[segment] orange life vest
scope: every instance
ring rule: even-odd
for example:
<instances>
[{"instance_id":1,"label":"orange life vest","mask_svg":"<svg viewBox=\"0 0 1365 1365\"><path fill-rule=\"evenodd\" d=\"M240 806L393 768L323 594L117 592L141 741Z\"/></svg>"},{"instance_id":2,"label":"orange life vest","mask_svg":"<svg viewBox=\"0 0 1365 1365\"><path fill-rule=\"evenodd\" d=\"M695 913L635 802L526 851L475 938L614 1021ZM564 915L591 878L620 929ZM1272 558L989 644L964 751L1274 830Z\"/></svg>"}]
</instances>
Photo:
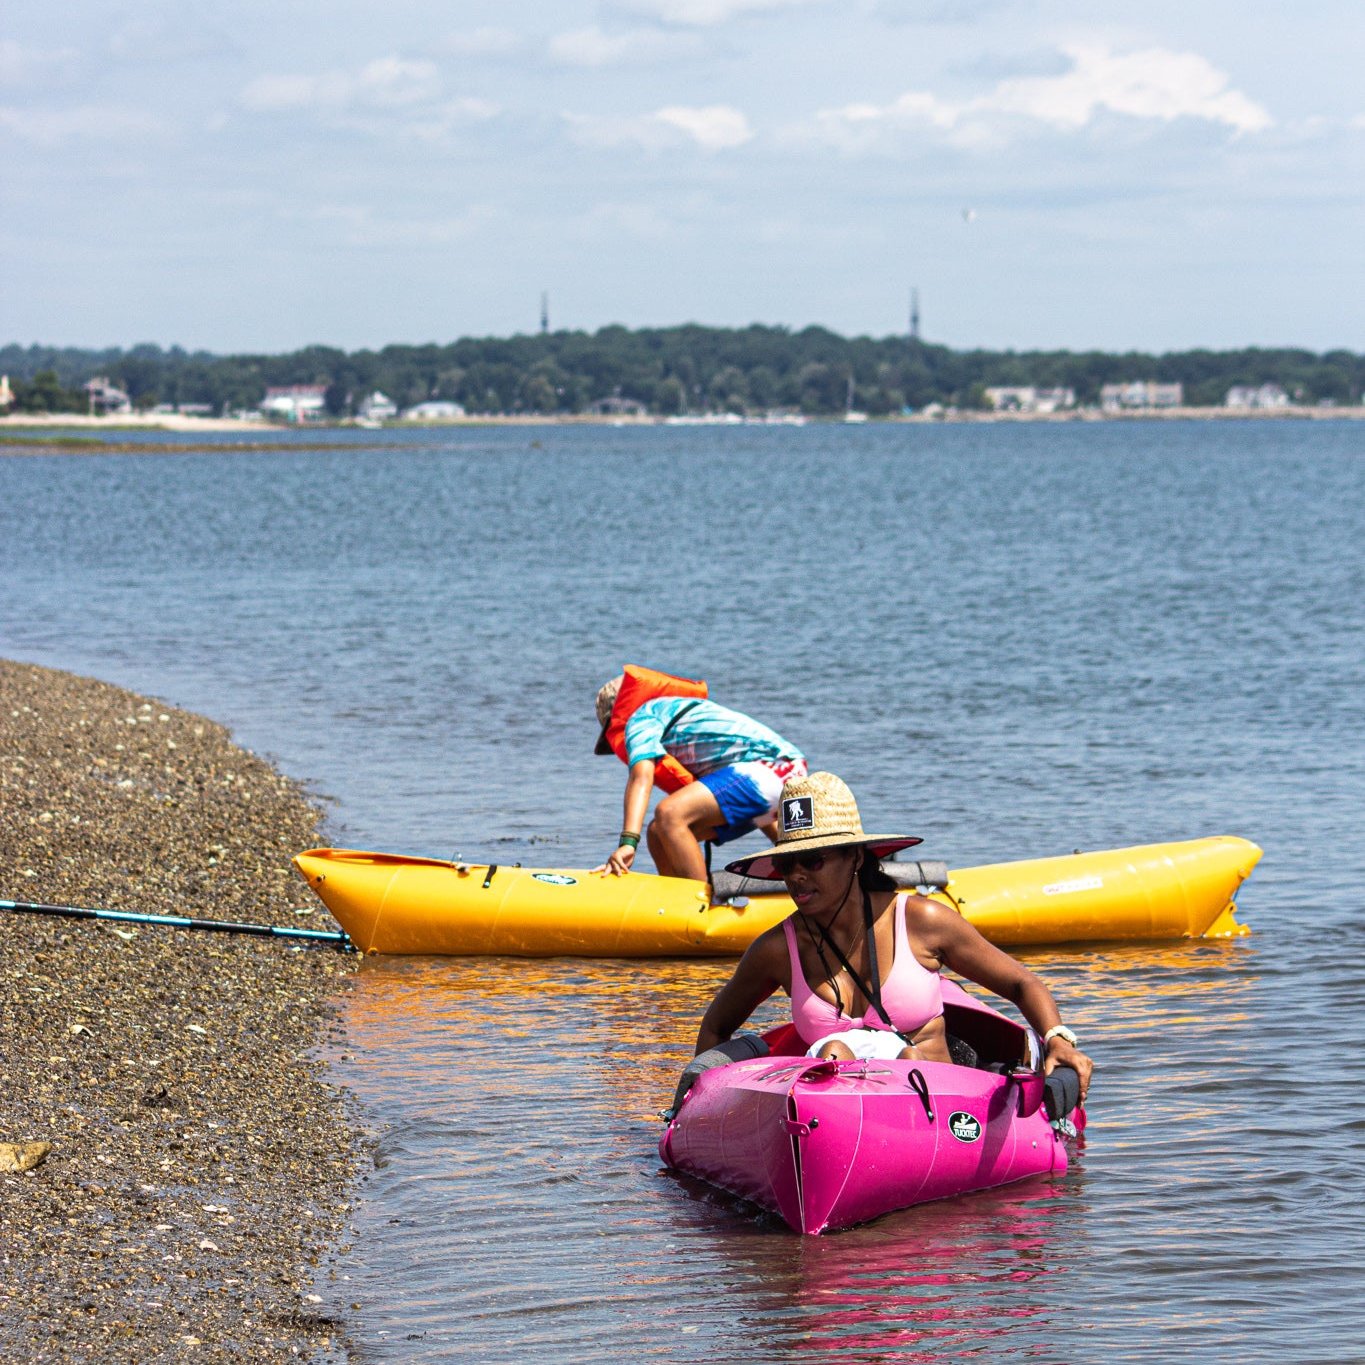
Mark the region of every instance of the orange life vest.
<instances>
[{"instance_id":1,"label":"orange life vest","mask_svg":"<svg viewBox=\"0 0 1365 1365\"><path fill-rule=\"evenodd\" d=\"M628 760L624 739L624 729L630 718L641 705L656 698L668 696L706 698L708 694L707 684L703 681L672 675L636 665L626 664L623 669L624 676L606 728L606 739L612 750L624 763ZM673 757L666 755L655 764L654 783L667 792L674 792L694 781L693 775Z\"/></svg>"}]
</instances>

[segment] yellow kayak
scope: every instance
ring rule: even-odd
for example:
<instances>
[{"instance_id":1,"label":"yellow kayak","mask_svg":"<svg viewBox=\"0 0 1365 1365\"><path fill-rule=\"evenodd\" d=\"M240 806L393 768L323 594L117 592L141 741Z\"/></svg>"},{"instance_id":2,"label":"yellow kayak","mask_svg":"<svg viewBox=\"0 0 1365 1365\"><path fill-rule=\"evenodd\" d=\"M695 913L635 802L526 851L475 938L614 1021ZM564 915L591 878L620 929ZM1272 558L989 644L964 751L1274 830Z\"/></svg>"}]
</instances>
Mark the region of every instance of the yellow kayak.
<instances>
[{"instance_id":1,"label":"yellow kayak","mask_svg":"<svg viewBox=\"0 0 1365 1365\"><path fill-rule=\"evenodd\" d=\"M719 956L739 954L760 933L793 912L793 903L780 891L734 896L728 903L714 904L706 883L634 873L619 878L584 871L469 864L326 847L298 854L294 864L361 951L390 954L630 957ZM957 908L985 937L1002 946L1109 940L1165 940L1186 937L1235 937L1249 932L1235 917L1235 895L1263 854L1256 844L1236 836L1216 837L990 865L946 872L930 895Z\"/></svg>"}]
</instances>

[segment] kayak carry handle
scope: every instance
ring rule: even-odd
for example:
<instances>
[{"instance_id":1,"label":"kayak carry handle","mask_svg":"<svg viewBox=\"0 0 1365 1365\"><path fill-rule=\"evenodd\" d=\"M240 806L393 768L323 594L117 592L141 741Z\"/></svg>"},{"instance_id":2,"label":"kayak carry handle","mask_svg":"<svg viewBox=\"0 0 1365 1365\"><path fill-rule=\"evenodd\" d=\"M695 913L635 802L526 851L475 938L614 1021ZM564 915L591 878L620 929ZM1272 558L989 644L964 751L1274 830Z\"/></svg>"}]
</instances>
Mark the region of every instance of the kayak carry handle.
<instances>
[{"instance_id":1,"label":"kayak carry handle","mask_svg":"<svg viewBox=\"0 0 1365 1365\"><path fill-rule=\"evenodd\" d=\"M917 1068L912 1068L907 1076L907 1084L916 1094L923 1106L926 1118L930 1123L934 1122L934 1116L931 1097L927 1082L921 1071Z\"/></svg>"}]
</instances>

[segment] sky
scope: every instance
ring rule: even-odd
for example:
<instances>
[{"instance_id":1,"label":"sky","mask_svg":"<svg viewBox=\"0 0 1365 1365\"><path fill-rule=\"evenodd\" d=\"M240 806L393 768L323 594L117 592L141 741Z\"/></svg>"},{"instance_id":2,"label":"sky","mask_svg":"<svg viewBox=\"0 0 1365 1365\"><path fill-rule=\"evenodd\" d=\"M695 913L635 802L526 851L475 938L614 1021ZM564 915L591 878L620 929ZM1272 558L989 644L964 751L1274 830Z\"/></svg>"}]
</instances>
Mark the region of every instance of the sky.
<instances>
[{"instance_id":1,"label":"sky","mask_svg":"<svg viewBox=\"0 0 1365 1365\"><path fill-rule=\"evenodd\" d=\"M552 329L761 323L886 337L907 329L911 288L918 289L923 337L957 347L1142 350L1288 345L1365 350L1365 85L1358 76L1365 21L1361 0L1086 0L502 0L497 6L453 0L236 0L230 5L199 0L10 0L0 15L0 342L98 346L152 342L220 352L285 351L316 342L350 349L536 331L545 292Z\"/></svg>"}]
</instances>

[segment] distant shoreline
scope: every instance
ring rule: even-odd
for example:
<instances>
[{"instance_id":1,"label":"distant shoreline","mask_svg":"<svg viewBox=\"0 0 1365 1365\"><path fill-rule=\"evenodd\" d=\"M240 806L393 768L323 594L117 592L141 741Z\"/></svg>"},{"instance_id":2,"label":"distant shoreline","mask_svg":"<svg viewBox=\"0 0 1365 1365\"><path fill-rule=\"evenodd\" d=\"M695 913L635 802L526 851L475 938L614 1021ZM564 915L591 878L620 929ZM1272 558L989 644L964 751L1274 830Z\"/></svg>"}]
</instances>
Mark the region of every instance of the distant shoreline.
<instances>
[{"instance_id":1,"label":"distant shoreline","mask_svg":"<svg viewBox=\"0 0 1365 1365\"><path fill-rule=\"evenodd\" d=\"M351 421L293 425L234 418L191 417L178 414L126 414L106 417L49 413L0 415L0 432L79 430L93 434L163 430L187 435L229 433L276 437L284 433L371 430L397 431L498 426L524 427L565 426L649 427L670 425L666 418L653 415L541 414L477 415L423 422L392 421L379 428L363 428ZM964 410L870 418L851 424L838 417L809 417L805 425L931 425L950 424L1118 422L1192 420L1204 421L1365 420L1365 405L1330 407L1288 407L1276 409L1232 409L1221 407L1182 407L1112 411L1077 409L1049 412L995 412ZM698 418L682 425L726 427L776 425L760 418L728 423L724 418Z\"/></svg>"}]
</instances>

